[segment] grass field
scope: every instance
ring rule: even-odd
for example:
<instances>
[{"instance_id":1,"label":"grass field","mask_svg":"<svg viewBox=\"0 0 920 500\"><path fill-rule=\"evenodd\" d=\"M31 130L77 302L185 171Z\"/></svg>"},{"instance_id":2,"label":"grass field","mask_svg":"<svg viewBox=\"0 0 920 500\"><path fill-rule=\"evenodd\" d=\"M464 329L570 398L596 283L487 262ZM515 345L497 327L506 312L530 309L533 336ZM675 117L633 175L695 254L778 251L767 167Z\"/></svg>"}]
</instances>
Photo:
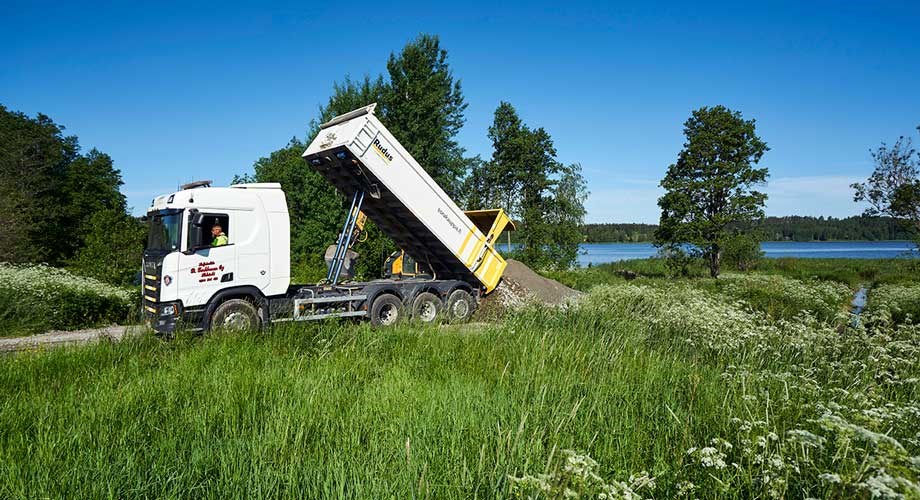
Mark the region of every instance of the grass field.
<instances>
[{"instance_id":1,"label":"grass field","mask_svg":"<svg viewBox=\"0 0 920 500\"><path fill-rule=\"evenodd\" d=\"M627 283L616 277L593 289L580 305L560 311L534 307L516 312L497 324L437 328L409 325L381 330L353 324L312 324L255 334L205 338L184 336L170 342L149 338L121 343L16 355L0 360L0 497L303 497L428 498L564 496L567 490L593 497L723 497L914 498L920 496L920 362L920 326L889 312L904 292L876 297L860 326L849 328L845 311L850 285L825 280L740 274L724 280L643 278Z\"/></svg>"}]
</instances>

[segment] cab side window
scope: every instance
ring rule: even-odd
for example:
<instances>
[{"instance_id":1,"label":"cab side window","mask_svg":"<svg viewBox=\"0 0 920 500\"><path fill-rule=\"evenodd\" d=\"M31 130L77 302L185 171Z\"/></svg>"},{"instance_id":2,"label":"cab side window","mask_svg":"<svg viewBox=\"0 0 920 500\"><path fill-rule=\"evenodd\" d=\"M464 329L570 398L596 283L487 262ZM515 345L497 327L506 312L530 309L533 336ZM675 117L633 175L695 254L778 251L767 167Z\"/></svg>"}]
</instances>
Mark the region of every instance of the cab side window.
<instances>
[{"instance_id":1,"label":"cab side window","mask_svg":"<svg viewBox=\"0 0 920 500\"><path fill-rule=\"evenodd\" d=\"M407 253L403 253L402 275L415 276L417 273L417 269L415 260Z\"/></svg>"},{"instance_id":2,"label":"cab side window","mask_svg":"<svg viewBox=\"0 0 920 500\"><path fill-rule=\"evenodd\" d=\"M227 214L215 213L203 213L203 223L199 226L193 225L190 220L188 227L188 248L205 248L219 246L223 246L231 243L231 230L229 217Z\"/></svg>"}]
</instances>

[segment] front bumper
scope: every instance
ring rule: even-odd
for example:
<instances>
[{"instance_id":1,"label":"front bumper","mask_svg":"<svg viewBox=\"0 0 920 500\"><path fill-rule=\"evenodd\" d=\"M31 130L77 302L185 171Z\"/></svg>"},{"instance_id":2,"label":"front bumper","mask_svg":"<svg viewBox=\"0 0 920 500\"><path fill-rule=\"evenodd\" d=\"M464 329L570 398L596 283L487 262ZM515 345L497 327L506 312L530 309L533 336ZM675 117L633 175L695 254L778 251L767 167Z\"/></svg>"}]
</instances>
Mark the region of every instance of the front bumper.
<instances>
[{"instance_id":1,"label":"front bumper","mask_svg":"<svg viewBox=\"0 0 920 500\"><path fill-rule=\"evenodd\" d=\"M158 333L165 334L173 333L178 327L179 322L182 315L182 303L177 301L152 304L145 304L145 320L148 326Z\"/></svg>"}]
</instances>

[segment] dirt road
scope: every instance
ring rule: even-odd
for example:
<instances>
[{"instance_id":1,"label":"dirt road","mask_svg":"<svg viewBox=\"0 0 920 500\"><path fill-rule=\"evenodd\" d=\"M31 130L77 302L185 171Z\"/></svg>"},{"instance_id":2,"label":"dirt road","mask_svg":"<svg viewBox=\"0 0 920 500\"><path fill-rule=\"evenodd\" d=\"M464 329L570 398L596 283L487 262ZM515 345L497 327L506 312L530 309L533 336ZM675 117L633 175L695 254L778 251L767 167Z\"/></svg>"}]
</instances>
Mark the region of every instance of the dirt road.
<instances>
[{"instance_id":1,"label":"dirt road","mask_svg":"<svg viewBox=\"0 0 920 500\"><path fill-rule=\"evenodd\" d=\"M143 335L147 330L142 326L122 326L114 325L108 327L73 331L58 331L24 337L8 338L0 338L0 352L18 351L72 344L85 344L103 341L117 341L127 338Z\"/></svg>"}]
</instances>

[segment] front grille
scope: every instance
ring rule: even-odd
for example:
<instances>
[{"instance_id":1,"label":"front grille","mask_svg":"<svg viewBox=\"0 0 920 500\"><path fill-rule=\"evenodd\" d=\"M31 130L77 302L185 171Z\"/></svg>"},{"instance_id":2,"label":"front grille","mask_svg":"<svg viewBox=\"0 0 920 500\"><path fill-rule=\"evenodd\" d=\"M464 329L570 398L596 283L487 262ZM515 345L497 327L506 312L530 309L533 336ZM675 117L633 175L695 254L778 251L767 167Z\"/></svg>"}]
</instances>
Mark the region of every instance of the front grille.
<instances>
[{"instance_id":1,"label":"front grille","mask_svg":"<svg viewBox=\"0 0 920 500\"><path fill-rule=\"evenodd\" d=\"M142 294L144 298L143 302L145 313L154 316L157 312L156 305L159 300L160 276L161 263L153 260L145 260L143 267Z\"/></svg>"}]
</instances>

